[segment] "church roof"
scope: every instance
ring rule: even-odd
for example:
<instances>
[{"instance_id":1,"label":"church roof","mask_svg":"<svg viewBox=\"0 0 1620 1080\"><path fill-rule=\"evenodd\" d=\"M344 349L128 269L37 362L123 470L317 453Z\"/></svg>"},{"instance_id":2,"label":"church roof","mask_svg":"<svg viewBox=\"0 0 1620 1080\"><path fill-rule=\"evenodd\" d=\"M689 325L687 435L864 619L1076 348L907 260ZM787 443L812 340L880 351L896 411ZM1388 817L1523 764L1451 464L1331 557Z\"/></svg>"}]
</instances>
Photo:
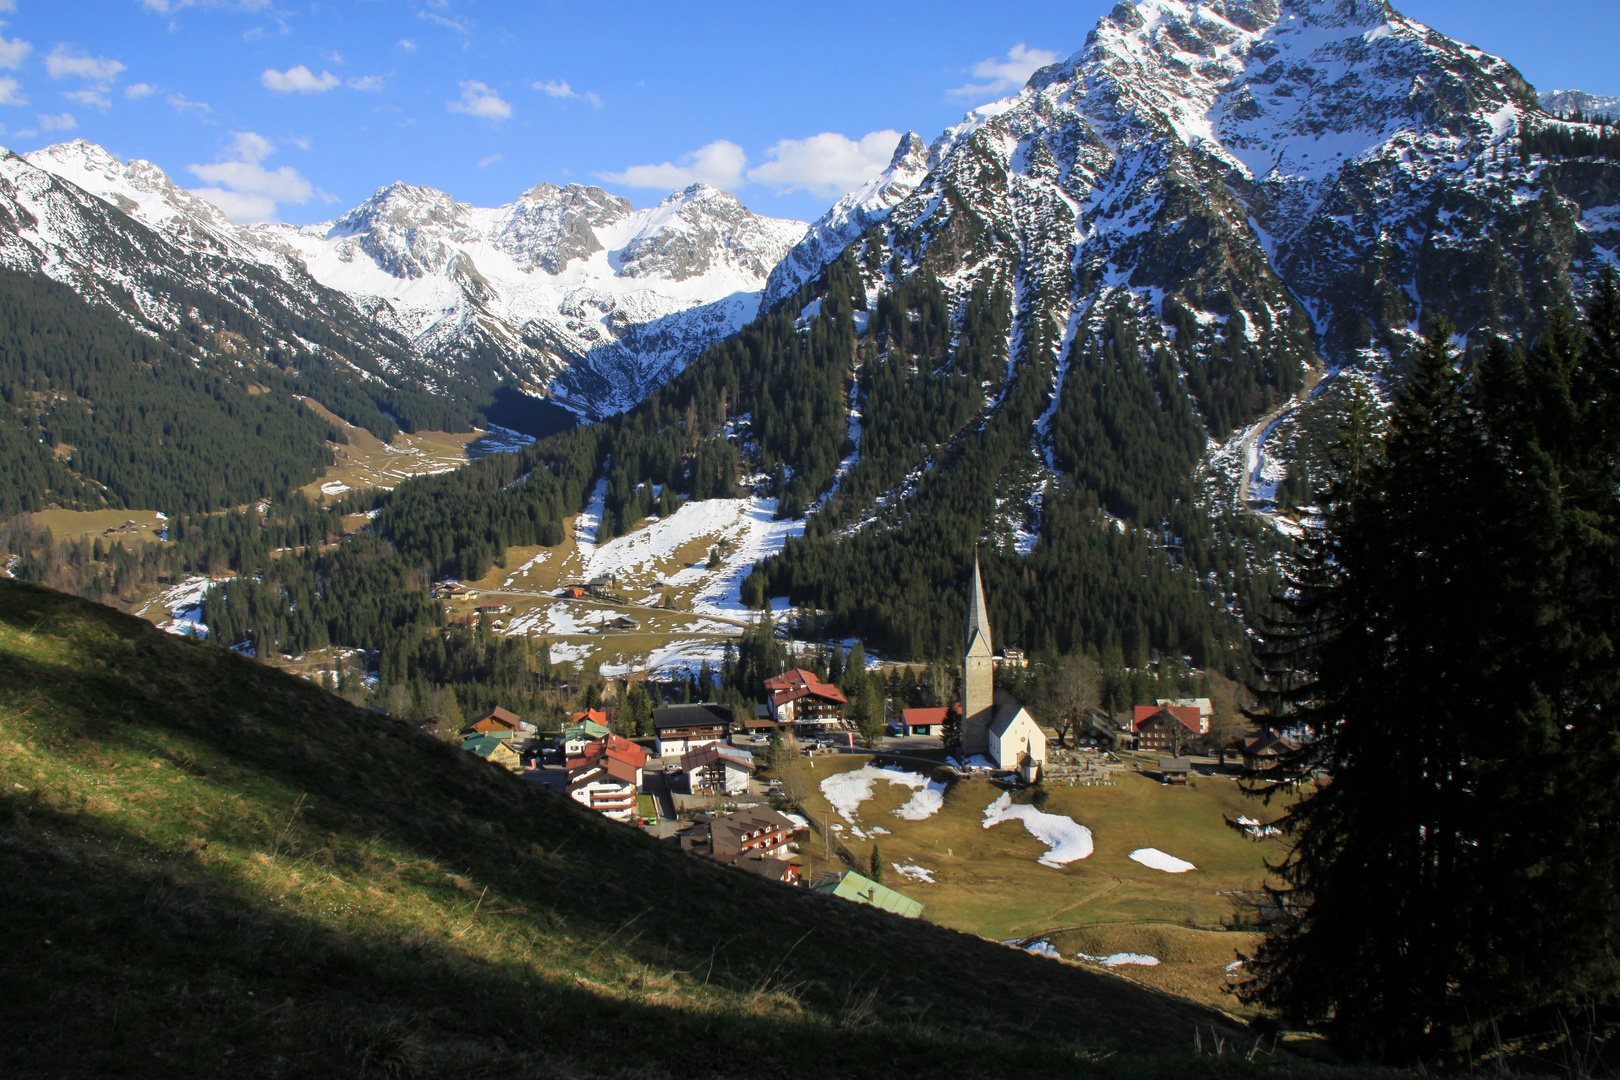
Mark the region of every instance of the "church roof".
<instances>
[{"instance_id":1,"label":"church roof","mask_svg":"<svg viewBox=\"0 0 1620 1080\"><path fill-rule=\"evenodd\" d=\"M965 654L978 654L976 639L982 640L982 650L985 655L993 654L990 625L977 556L976 555L971 589L965 638Z\"/></svg>"},{"instance_id":2,"label":"church roof","mask_svg":"<svg viewBox=\"0 0 1620 1080\"><path fill-rule=\"evenodd\" d=\"M1022 703L1009 695L1003 698L999 704L989 730L999 738L1007 732L1015 722L1020 714L1028 715ZM1029 717L1030 722L1034 723L1033 717Z\"/></svg>"}]
</instances>

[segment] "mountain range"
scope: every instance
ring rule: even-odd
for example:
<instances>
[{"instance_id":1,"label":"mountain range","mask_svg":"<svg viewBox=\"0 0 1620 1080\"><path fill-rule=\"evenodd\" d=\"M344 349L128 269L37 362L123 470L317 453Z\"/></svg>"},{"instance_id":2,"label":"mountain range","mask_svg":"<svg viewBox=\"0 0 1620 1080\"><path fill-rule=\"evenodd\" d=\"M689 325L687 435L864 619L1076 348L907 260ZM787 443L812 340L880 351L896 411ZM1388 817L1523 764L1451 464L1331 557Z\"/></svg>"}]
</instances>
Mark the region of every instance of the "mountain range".
<instances>
[{"instance_id":1,"label":"mountain range","mask_svg":"<svg viewBox=\"0 0 1620 1080\"><path fill-rule=\"evenodd\" d=\"M859 628L923 571L902 565L855 601L831 568L886 544L916 544L921 523L948 505L955 561L977 540L1019 559L1062 556L1056 521L1077 514L1155 536L1230 595L1255 544L1240 521L1251 490L1306 475L1344 381L1362 378L1386 392L1407 348L1441 315L1464 344L1535 332L1550 308L1580 302L1620 248L1620 166L1611 129L1554 115L1599 112L1613 103L1569 90L1540 96L1510 64L1405 17L1382 0L1138 0L1115 7L1071 57L1036 72L1018 94L976 109L930 143L908 132L885 170L809 225L755 216L730 194L697 184L645 210L589 185L537 185L503 208L474 208L436 190L396 182L329 224L237 226L147 162L121 162L83 141L0 159L0 266L54 277L151 332L184 333L197 355L275 355L295 369L321 361L390 417L425 399L456 403L469 416L503 393L559 403L586 420L631 410L651 439L689 415L696 385L721 394L716 427L748 473L770 476L784 513L820 507L804 542L768 567L766 589L841 610ZM788 370L790 328L839 368L818 384L830 397L778 432L786 401L767 406L743 384ZM615 491L696 482L621 453ZM780 361L742 360L720 346L751 324ZM769 393L814 398L809 383Z\"/></svg>"}]
</instances>

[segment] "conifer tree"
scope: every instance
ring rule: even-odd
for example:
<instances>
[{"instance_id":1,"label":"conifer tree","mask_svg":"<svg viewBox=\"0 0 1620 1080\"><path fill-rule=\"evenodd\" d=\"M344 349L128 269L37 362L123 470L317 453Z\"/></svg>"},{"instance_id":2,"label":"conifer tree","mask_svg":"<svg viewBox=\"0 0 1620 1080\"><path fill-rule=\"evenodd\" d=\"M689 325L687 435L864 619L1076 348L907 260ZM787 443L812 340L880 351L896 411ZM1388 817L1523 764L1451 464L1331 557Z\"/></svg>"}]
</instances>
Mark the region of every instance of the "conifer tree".
<instances>
[{"instance_id":1,"label":"conifer tree","mask_svg":"<svg viewBox=\"0 0 1620 1080\"><path fill-rule=\"evenodd\" d=\"M1620 673L1614 654L1620 528L1620 350L1620 300L1610 279L1590 306L1590 333L1556 312L1528 355L1497 346L1467 379L1457 369L1441 324L1415 358L1385 439L1373 438L1366 411L1353 407L1338 452L1324 531L1308 537L1261 655L1272 697L1311 737L1260 789L1298 788L1318 769L1332 781L1304 793L1282 820L1293 850L1279 869L1282 915L1251 962L1243 997L1271 1006L1288 1022L1321 1024L1349 1055L1396 1061L1465 1062L1496 1039L1544 1041L1615 1004L1620 931L1611 897L1620 874L1616 785Z\"/></svg>"}]
</instances>

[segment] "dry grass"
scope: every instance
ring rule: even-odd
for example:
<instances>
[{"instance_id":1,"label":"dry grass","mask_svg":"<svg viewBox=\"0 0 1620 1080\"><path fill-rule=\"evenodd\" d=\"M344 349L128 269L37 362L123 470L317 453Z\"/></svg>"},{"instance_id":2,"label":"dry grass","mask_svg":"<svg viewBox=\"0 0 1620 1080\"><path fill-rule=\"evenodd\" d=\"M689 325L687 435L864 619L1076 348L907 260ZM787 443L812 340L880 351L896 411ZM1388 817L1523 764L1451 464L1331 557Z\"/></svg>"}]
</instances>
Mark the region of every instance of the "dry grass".
<instances>
[{"instance_id":1,"label":"dry grass","mask_svg":"<svg viewBox=\"0 0 1620 1080\"><path fill-rule=\"evenodd\" d=\"M392 444L385 443L365 429L350 425L312 399L305 398L303 403L346 434L348 445L333 444L336 462L322 477L301 489L310 499L321 500L334 492L337 484L353 490L374 489L391 489L404 479L459 468L472 458L467 448L483 437L481 432L461 433L422 431L411 434L398 432Z\"/></svg>"},{"instance_id":2,"label":"dry grass","mask_svg":"<svg viewBox=\"0 0 1620 1080\"><path fill-rule=\"evenodd\" d=\"M162 529L163 523L154 510L113 510L79 511L53 509L35 512L30 516L37 526L49 528L56 540L104 538L110 543L116 539L127 547L156 540L156 533ZM137 523L134 529L122 531L126 522L132 520ZM121 530L110 536L105 535L107 529Z\"/></svg>"},{"instance_id":3,"label":"dry grass","mask_svg":"<svg viewBox=\"0 0 1620 1080\"><path fill-rule=\"evenodd\" d=\"M858 810L859 826L869 837L857 838L846 823L841 836L857 859L864 859L876 842L886 864L917 865L935 871L933 885L900 877L890 865L886 882L925 904L925 919L995 940L1050 938L1067 954L1096 951L1052 935L1084 926L1089 933L1128 942L1149 931L1180 935L1178 942L1200 942L1198 959L1114 973L1215 1007L1232 1008L1223 967L1253 942L1249 934L1220 931L1237 915L1231 893L1255 891L1266 876L1264 861L1282 855L1276 841L1258 842L1226 826L1226 820L1258 811L1230 780L1202 779L1194 787L1164 787L1145 776L1123 772L1114 787L1051 788L1044 811L1068 816L1091 829L1096 850L1091 856L1056 869L1037 862L1047 848L1016 821L983 828L983 811L1003 790L984 779L958 782L947 793L944 809L923 821L905 821L892 814L912 795L909 787L879 783ZM818 786L830 774L854 769L872 760L865 756L840 756L811 762L809 810L826 821L831 811ZM1195 863L1196 871L1170 875L1130 860L1130 852L1150 846ZM1106 952L1156 952L1126 945ZM918 769L917 763L899 762L899 768ZM870 835L873 826L888 830L888 834Z\"/></svg>"},{"instance_id":4,"label":"dry grass","mask_svg":"<svg viewBox=\"0 0 1620 1080\"><path fill-rule=\"evenodd\" d=\"M967 1075L1156 1075L1157 1064L1096 1064L1098 1051L1180 1046L1193 1026L1224 1023L1217 1014L1154 991L937 927L767 883L677 852L384 717L357 710L303 682L221 650L164 635L129 617L16 582L0 582L0 947L0 1072L14 1076L148 1075L461 1076L734 1074L740 1060L753 1075L918 1075L946 1068Z\"/></svg>"}]
</instances>

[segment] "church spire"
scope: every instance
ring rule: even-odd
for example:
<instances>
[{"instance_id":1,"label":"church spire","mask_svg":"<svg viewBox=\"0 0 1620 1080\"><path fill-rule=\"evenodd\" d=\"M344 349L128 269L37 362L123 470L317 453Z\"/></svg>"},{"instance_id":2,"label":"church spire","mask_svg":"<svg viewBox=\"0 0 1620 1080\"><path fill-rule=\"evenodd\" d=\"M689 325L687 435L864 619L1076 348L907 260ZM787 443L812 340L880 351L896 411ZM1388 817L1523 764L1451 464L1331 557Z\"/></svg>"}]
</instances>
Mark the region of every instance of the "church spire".
<instances>
[{"instance_id":1,"label":"church spire","mask_svg":"<svg viewBox=\"0 0 1620 1080\"><path fill-rule=\"evenodd\" d=\"M977 654L975 637L982 639L982 654L987 655L993 654L992 642L989 621L977 554L975 559L965 638L965 654Z\"/></svg>"}]
</instances>

